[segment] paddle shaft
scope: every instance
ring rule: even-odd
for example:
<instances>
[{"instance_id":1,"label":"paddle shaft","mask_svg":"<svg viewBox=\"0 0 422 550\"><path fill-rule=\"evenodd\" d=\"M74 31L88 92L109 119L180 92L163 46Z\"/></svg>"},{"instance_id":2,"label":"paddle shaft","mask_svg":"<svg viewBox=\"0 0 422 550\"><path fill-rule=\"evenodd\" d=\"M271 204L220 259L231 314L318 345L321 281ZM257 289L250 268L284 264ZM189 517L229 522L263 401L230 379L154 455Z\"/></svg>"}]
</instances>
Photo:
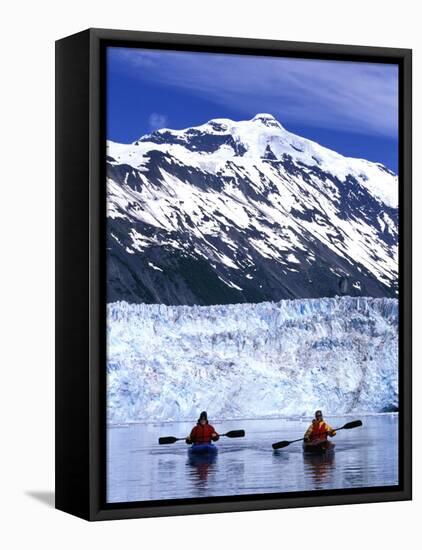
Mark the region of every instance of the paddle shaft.
<instances>
[{"instance_id":1,"label":"paddle shaft","mask_svg":"<svg viewBox=\"0 0 422 550\"><path fill-rule=\"evenodd\" d=\"M328 433L334 432L341 431L339 430L345 429L344 425L343 427L337 428L331 429L333 430L328 430L324 432L323 431L321 435L330 434ZM303 439L297 440L295 441L300 441L305 439L306 438L301 438Z\"/></svg>"},{"instance_id":2,"label":"paddle shaft","mask_svg":"<svg viewBox=\"0 0 422 550\"><path fill-rule=\"evenodd\" d=\"M341 430L345 428L343 427L339 427L341 428L334 428L334 429L323 432L320 434L323 435L328 434L333 431L337 431L336 432ZM305 439L305 437L302 438L290 441L289 444L292 443L302 441L306 440Z\"/></svg>"},{"instance_id":3,"label":"paddle shaft","mask_svg":"<svg viewBox=\"0 0 422 550\"><path fill-rule=\"evenodd\" d=\"M353 421L355 422L350 422L345 424L344 426L323 432L321 435L329 434L331 432L335 431L335 432L339 431L343 429L348 429L361 426L363 422L359 421ZM273 446L274 449L279 448L284 448L292 443L301 441L305 441L305 437L290 441L285 441L274 443Z\"/></svg>"},{"instance_id":4,"label":"paddle shaft","mask_svg":"<svg viewBox=\"0 0 422 550\"><path fill-rule=\"evenodd\" d=\"M159 444L172 444L178 441L186 440L189 436L178 438L170 436L171 437L165 437L159 438ZM216 434L221 437L226 436L230 438L242 437L246 436L244 430L233 430L223 434Z\"/></svg>"},{"instance_id":5,"label":"paddle shaft","mask_svg":"<svg viewBox=\"0 0 422 550\"><path fill-rule=\"evenodd\" d=\"M332 431L336 431L336 432L342 429L345 429L342 427L340 428L335 428L335 429L323 432L322 433L321 435L324 435L330 433ZM290 441L289 440L289 444L296 442L303 441L306 439L304 437L302 438Z\"/></svg>"},{"instance_id":6,"label":"paddle shaft","mask_svg":"<svg viewBox=\"0 0 422 550\"><path fill-rule=\"evenodd\" d=\"M175 441L185 440L190 436L187 436L179 438L174 438ZM218 434L218 433L216 434L220 437L226 436L228 434Z\"/></svg>"}]
</instances>

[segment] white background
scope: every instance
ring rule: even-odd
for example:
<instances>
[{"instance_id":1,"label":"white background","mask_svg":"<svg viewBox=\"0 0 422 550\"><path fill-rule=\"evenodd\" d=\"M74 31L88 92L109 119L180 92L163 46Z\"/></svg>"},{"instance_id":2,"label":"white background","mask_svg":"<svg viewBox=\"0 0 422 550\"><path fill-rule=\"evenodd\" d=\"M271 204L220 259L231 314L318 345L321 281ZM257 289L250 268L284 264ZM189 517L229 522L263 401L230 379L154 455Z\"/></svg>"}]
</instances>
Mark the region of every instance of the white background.
<instances>
[{"instance_id":1,"label":"white background","mask_svg":"<svg viewBox=\"0 0 422 550\"><path fill-rule=\"evenodd\" d=\"M422 423L418 397L421 387L419 337L422 328L417 314L415 321L414 387L415 399L415 501L411 502L140 520L117 521L91 524L57 511L51 506L54 483L54 179L54 40L89 27L113 28L414 48L414 163L415 250L421 236L421 172L418 154L421 150L420 101L422 93L420 66L422 50L418 2L410 0L342 2L338 0L240 1L80 0L50 2L39 1L3 2L1 10L1 32L0 137L1 141L0 228L0 335L1 377L0 382L0 545L4 548L47 548L74 549L97 545L101 548L202 548L230 547L243 548L334 546L345 550L361 546L388 549L415 545L420 538L421 506L421 474L418 464L421 454L419 427ZM422 297L415 278L415 312ZM420 255L415 251L415 274L420 272Z\"/></svg>"}]
</instances>

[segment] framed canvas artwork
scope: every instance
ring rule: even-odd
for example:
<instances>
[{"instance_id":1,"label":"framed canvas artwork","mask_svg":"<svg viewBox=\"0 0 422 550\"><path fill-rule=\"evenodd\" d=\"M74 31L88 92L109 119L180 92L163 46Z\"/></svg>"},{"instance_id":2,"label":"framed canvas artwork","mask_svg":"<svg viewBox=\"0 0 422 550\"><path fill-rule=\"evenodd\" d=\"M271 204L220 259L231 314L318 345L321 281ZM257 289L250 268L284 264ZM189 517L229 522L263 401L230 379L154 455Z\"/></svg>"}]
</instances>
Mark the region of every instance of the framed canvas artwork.
<instances>
[{"instance_id":1,"label":"framed canvas artwork","mask_svg":"<svg viewBox=\"0 0 422 550\"><path fill-rule=\"evenodd\" d=\"M411 499L411 50L91 29L56 42L56 218L57 222L56 439L57 508L91 520Z\"/></svg>"}]
</instances>

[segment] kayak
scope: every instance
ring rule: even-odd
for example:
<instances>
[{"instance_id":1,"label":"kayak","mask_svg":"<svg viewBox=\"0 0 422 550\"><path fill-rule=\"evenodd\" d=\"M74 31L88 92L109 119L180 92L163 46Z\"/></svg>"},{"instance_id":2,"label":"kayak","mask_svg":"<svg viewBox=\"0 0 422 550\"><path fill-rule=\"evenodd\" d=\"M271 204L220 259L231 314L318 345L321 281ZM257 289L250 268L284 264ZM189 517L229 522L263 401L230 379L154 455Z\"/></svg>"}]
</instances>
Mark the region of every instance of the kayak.
<instances>
[{"instance_id":1,"label":"kayak","mask_svg":"<svg viewBox=\"0 0 422 550\"><path fill-rule=\"evenodd\" d=\"M318 440L310 442L303 442L303 451L307 453L323 454L334 450L335 444L330 441L326 440Z\"/></svg>"},{"instance_id":2,"label":"kayak","mask_svg":"<svg viewBox=\"0 0 422 550\"><path fill-rule=\"evenodd\" d=\"M218 451L217 446L214 445L210 443L206 444L193 444L189 449L189 454L192 456L215 456L215 455Z\"/></svg>"}]
</instances>

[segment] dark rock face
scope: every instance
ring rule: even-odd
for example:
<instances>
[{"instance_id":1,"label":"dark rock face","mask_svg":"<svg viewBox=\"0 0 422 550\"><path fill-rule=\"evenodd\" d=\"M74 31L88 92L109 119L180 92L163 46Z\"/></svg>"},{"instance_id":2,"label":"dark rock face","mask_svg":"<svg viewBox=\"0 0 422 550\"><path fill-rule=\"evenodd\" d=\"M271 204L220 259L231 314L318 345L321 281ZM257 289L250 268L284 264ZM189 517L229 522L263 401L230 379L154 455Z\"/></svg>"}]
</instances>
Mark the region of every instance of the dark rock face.
<instances>
[{"instance_id":1,"label":"dark rock face","mask_svg":"<svg viewBox=\"0 0 422 550\"><path fill-rule=\"evenodd\" d=\"M351 173L343 181L320 166L319 158L311 166L299 161L289 154L277 156L269 144L253 170L244 168L234 160L247 152L247 145L227 134L217 135L190 129L182 136L160 130L141 139L151 144L151 149L143 156L142 167L115 160L115 154L107 157L108 199L113 211L107 218L107 252L108 302L123 300L134 303L161 303L169 305L203 305L271 301L285 299L331 297L339 295L385 297L398 297L397 265L387 254L397 246L398 209L389 207L372 194ZM174 154L153 147L158 143L183 145L184 149L199 155L218 151L223 146L233 149L233 159L214 172L203 169ZM225 126L217 121L210 125L215 132L224 131ZM266 213L279 210L283 215L279 221ZM279 123L268 118L261 122L269 126ZM372 242L365 228L371 228Z\"/></svg>"}]
</instances>

